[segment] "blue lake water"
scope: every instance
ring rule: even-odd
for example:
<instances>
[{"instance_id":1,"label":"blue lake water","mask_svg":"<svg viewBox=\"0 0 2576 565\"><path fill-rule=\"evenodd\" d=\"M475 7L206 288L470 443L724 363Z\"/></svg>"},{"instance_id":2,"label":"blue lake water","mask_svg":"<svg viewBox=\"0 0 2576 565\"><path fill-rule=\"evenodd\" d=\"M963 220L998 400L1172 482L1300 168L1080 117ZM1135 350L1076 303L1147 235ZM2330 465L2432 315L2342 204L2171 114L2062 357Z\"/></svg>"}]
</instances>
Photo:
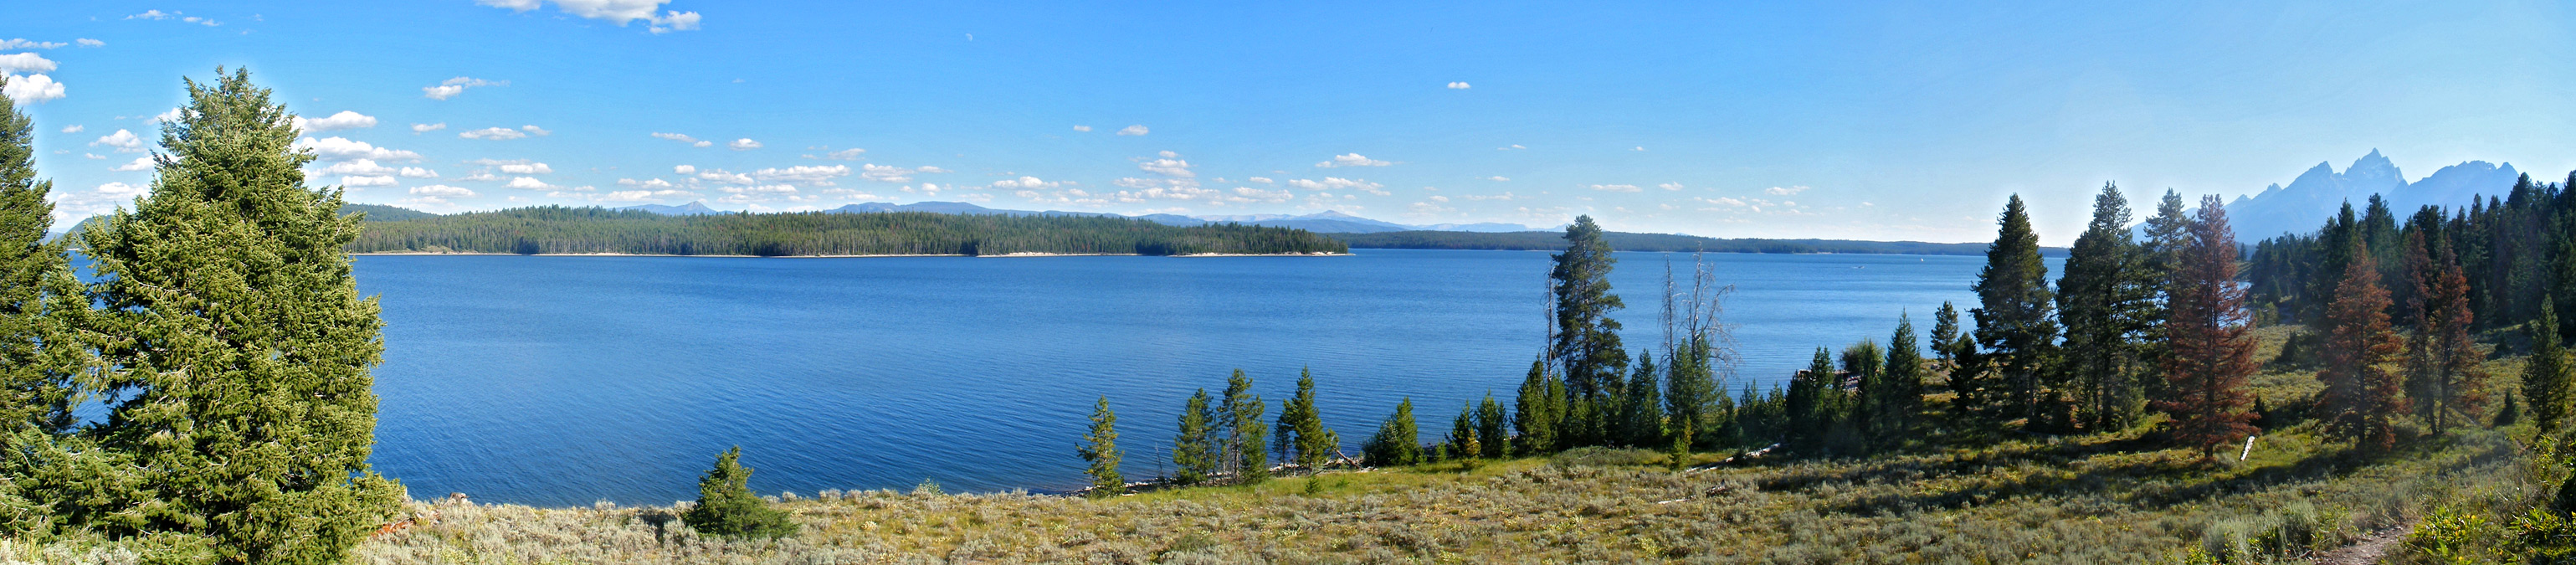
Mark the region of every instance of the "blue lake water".
<instances>
[{"instance_id":1,"label":"blue lake water","mask_svg":"<svg viewBox=\"0 0 2576 565\"><path fill-rule=\"evenodd\" d=\"M1414 398L1426 434L1434 434L1462 403L1490 392L1507 401L1543 343L1546 252L1360 250L1350 257L747 258L496 256L367 256L356 259L361 291L381 297L387 352L375 375L380 407L374 467L424 498L462 491L481 501L563 506L603 501L661 504L693 498L696 478L726 446L741 445L760 492L903 488L931 478L952 491L1063 490L1085 483L1074 450L1096 398L1106 393L1117 411L1128 476L1155 476L1184 398L1197 388L1221 389L1230 370L1247 370L1275 416L1301 367L1313 369L1324 419L1355 449L1402 397ZM1981 257L1711 254L1719 282L1737 287L1725 306L1743 359L1730 392L1749 380L1768 388L1805 364L1815 347L1886 338L1900 310L1910 310L1922 332L1943 300L1969 307ZM1690 256L1623 252L1612 283L1630 305L1621 315L1630 349L1655 343L1665 260L1687 278Z\"/></svg>"}]
</instances>

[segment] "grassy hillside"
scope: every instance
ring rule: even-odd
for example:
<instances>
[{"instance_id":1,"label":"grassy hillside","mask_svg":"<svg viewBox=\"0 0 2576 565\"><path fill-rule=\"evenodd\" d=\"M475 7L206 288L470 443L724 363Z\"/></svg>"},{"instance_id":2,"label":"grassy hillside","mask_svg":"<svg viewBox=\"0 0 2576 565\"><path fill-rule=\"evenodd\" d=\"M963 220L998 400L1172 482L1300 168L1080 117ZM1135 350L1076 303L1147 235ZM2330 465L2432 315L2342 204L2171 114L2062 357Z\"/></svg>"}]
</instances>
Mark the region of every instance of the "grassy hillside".
<instances>
[{"instance_id":1,"label":"grassy hillside","mask_svg":"<svg viewBox=\"0 0 2576 565\"><path fill-rule=\"evenodd\" d=\"M1844 563L2190 563L2195 562L2292 563L2369 538L2403 540L2388 548L2397 562L2505 562L2498 524L2548 494L2563 471L2535 460L2520 441L2528 427L2459 430L2444 438L2409 437L2395 454L2363 455L2319 438L2313 421L2266 432L2243 461L2165 448L2144 429L2084 437L2027 436L1992 444L1948 446L1868 460L1722 462L1725 454L1696 454L1693 470L1671 471L1660 453L1591 449L1548 457L1325 473L1252 485L1175 489L1102 500L1021 494L942 494L932 489L781 494L803 533L781 541L739 541L696 535L666 507L535 508L451 499L407 504L415 525L380 535L359 548L360 563L592 563L1105 562L1111 563L1582 562ZM43 545L0 543L0 555L36 562L116 562L116 547L72 540ZM2254 382L2266 399L2295 398L2316 390L2311 374L2277 364ZM2488 361L2494 389L2511 389L2519 358ZM2266 328L2264 359L2296 328Z\"/></svg>"},{"instance_id":2,"label":"grassy hillside","mask_svg":"<svg viewBox=\"0 0 2576 565\"><path fill-rule=\"evenodd\" d=\"M1606 240L1618 251L1665 252L1788 253L1918 254L1923 255L1983 255L1987 249L1987 243L1888 242L1810 239L1725 239L1682 235L1616 232L1606 232ZM1393 232L1325 234L1356 248L1506 250L1562 250L1565 246L1562 231L1493 232L1397 231ZM2065 248L2043 248L2042 253L2049 256L2064 256Z\"/></svg>"}]
</instances>

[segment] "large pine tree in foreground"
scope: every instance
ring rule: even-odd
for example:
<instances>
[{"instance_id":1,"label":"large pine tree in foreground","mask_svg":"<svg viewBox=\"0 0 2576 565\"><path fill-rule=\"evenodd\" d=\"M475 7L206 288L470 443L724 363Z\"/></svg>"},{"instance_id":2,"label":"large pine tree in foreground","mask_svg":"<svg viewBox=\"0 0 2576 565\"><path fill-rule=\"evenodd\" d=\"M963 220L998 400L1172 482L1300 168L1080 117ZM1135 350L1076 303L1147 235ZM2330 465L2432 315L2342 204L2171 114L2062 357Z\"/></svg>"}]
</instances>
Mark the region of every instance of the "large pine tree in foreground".
<instances>
[{"instance_id":1,"label":"large pine tree in foreground","mask_svg":"<svg viewBox=\"0 0 2576 565\"><path fill-rule=\"evenodd\" d=\"M2564 425L2570 406L2571 387L2576 387L2576 371L2571 371L2571 361L2561 339L2553 300L2543 299L2540 319L2524 325L2532 344L2532 353L2522 372L2522 387L2525 400L2529 406L2529 414L2540 434L2545 437Z\"/></svg>"},{"instance_id":2,"label":"large pine tree in foreground","mask_svg":"<svg viewBox=\"0 0 2576 565\"><path fill-rule=\"evenodd\" d=\"M1986 264L1973 287L1980 300L1980 306L1970 311L1976 321L1975 340L1984 352L1978 355L1985 371L1961 371L1968 379L1953 378L1963 408L1988 425L1998 425L2015 418L2026 418L2026 426L2052 428L2063 424L2065 406L2050 383L2059 328L2045 265L2023 201L2014 194L2001 215L1997 239L1989 247Z\"/></svg>"},{"instance_id":3,"label":"large pine tree in foreground","mask_svg":"<svg viewBox=\"0 0 2576 565\"><path fill-rule=\"evenodd\" d=\"M1092 480L1091 490L1087 494L1098 497L1113 496L1124 494L1126 490L1124 479L1119 470L1121 454L1115 444L1118 434L1115 430L1116 415L1103 395L1098 401L1091 419L1090 430L1084 437L1085 443L1077 448L1077 453L1087 464L1086 473Z\"/></svg>"},{"instance_id":4,"label":"large pine tree in foreground","mask_svg":"<svg viewBox=\"0 0 2576 565\"><path fill-rule=\"evenodd\" d=\"M2354 261L2349 262L2338 286L2340 293L2328 306L2324 320L2327 332L2323 345L2324 366L2316 375L2325 387L2318 397L2317 414L2330 434L2370 450L2386 450L2394 445L2393 417L2400 413L2397 379L2385 366L2394 359L2402 346L2389 321L2391 298L2380 283L2379 270L2369 255L2357 253ZM2361 247L2357 241L2350 246L2357 252Z\"/></svg>"},{"instance_id":5,"label":"large pine tree in foreground","mask_svg":"<svg viewBox=\"0 0 2576 565\"><path fill-rule=\"evenodd\" d=\"M62 244L45 238L52 224L53 207L47 200L52 183L35 178L32 121L16 109L12 100L0 95L0 434L27 426L47 434L62 434L72 426L80 372L88 365L89 351L82 343L76 327L90 309L87 298L71 270Z\"/></svg>"},{"instance_id":6,"label":"large pine tree in foreground","mask_svg":"<svg viewBox=\"0 0 2576 565\"><path fill-rule=\"evenodd\" d=\"M164 127L152 191L130 212L120 211L81 234L99 277L93 293L104 309L102 354L115 369L102 379L114 403L98 432L106 448L130 456L125 478L149 501L116 510L111 531L129 534L164 532L200 537L221 561L248 563L332 563L393 513L401 495L399 487L367 470L377 410L369 373L383 349L377 303L358 294L343 247L360 232L358 218L337 215L342 202L338 188L308 188L301 168L314 157L291 146L298 134L290 114L242 71L224 74L212 83L187 82L189 100L177 121Z\"/></svg>"},{"instance_id":7,"label":"large pine tree in foreground","mask_svg":"<svg viewBox=\"0 0 2576 565\"><path fill-rule=\"evenodd\" d=\"M2055 295L2065 333L2062 371L2067 374L2079 426L2094 432L2122 428L2134 423L2144 400L2136 379L2144 333L2153 326L2150 308L2161 280L2149 269L2146 252L2132 239L2127 199L2113 184L2106 184L2097 196L2091 221L2072 247Z\"/></svg>"},{"instance_id":8,"label":"large pine tree in foreground","mask_svg":"<svg viewBox=\"0 0 2576 565\"><path fill-rule=\"evenodd\" d=\"M2174 416L2169 428L2176 443L2214 454L2218 447L2254 431L2246 407L2250 399L2244 388L2257 367L2252 358L2256 343L2249 330L2250 314L2245 307L2246 291L2236 280L2238 247L2221 202L2216 196L2205 196L2189 228L2189 236L2178 251L2176 268L2168 291L2167 350L2162 360L2168 382L2157 408Z\"/></svg>"},{"instance_id":9,"label":"large pine tree in foreground","mask_svg":"<svg viewBox=\"0 0 2576 565\"><path fill-rule=\"evenodd\" d=\"M2465 276L2448 244L2439 246L2431 252L2430 268L2419 271L2414 285L2423 305L2415 345L2408 353L2407 393L2416 402L2418 414L2437 435L2455 425L2476 422L2485 399L2484 372L2479 365L2483 357L2470 336L2470 326L2474 320L2467 301L2468 290Z\"/></svg>"}]
</instances>

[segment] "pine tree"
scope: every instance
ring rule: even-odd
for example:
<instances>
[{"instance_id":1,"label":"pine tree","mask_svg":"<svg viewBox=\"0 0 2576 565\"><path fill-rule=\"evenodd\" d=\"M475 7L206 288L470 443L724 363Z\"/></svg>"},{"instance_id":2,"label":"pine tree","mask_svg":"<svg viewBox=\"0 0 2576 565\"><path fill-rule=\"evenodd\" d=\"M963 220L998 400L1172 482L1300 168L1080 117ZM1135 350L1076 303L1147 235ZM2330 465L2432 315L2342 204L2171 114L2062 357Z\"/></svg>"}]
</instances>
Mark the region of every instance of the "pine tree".
<instances>
[{"instance_id":1,"label":"pine tree","mask_svg":"<svg viewBox=\"0 0 2576 565\"><path fill-rule=\"evenodd\" d=\"M1222 445L1226 469L1244 483L1257 482L1268 477L1267 451L1262 418L1267 406L1260 397L1250 392L1254 382L1238 368L1229 378L1228 385L1218 410L1220 430L1226 434Z\"/></svg>"},{"instance_id":2,"label":"pine tree","mask_svg":"<svg viewBox=\"0 0 2576 565\"><path fill-rule=\"evenodd\" d=\"M1277 427L1276 440L1282 459L1310 472L1320 471L1329 458L1330 453L1338 447L1338 438L1332 431L1324 427L1315 405L1315 386L1309 370L1302 370L1295 396L1283 403L1283 409Z\"/></svg>"},{"instance_id":3,"label":"pine tree","mask_svg":"<svg viewBox=\"0 0 2576 565\"><path fill-rule=\"evenodd\" d=\"M2000 219L1998 237L1988 250L1987 262L1973 288L1980 297L1980 307L1970 310L1977 323L1975 337L1993 377L1976 379L1973 385L1959 390L1960 401L1989 426L2017 418L2029 418L2027 426L2051 426L2064 406L2048 382L2058 328L2053 316L2052 293L2046 280L2047 268L2038 253L2038 239L2033 232L2022 200L2016 195L2010 198Z\"/></svg>"},{"instance_id":4,"label":"pine tree","mask_svg":"<svg viewBox=\"0 0 2576 565\"><path fill-rule=\"evenodd\" d=\"M1931 347L1937 359L1945 365L1956 367L1961 350L1960 342L1971 338L1962 335L1959 325L1959 315L1953 304L1945 300L1936 314L1935 326L1931 336Z\"/></svg>"},{"instance_id":5,"label":"pine tree","mask_svg":"<svg viewBox=\"0 0 2576 565\"><path fill-rule=\"evenodd\" d=\"M339 216L340 190L307 188L301 167L314 157L292 146L297 134L290 114L242 71L224 74L212 84L187 82L190 99L177 122L165 126L152 189L132 212L120 211L81 234L99 278L91 287L102 312L101 333L121 338L103 345L103 388L120 391L104 424L94 430L102 449L130 456L128 480L156 502L125 511L108 530L112 535L172 534L203 539L221 562L333 563L397 510L401 487L368 470L377 407L369 372L383 350L377 303L358 294L343 246L360 233L358 218Z\"/></svg>"},{"instance_id":6,"label":"pine tree","mask_svg":"<svg viewBox=\"0 0 2576 565\"><path fill-rule=\"evenodd\" d=\"M1719 426L1717 421L1725 412L1719 406L1726 399L1715 377L1713 351L1706 332L1687 337L1680 345L1681 349L1673 354L1667 370L1664 414L1668 436L1683 449L1692 449L1714 440L1708 432Z\"/></svg>"},{"instance_id":7,"label":"pine tree","mask_svg":"<svg viewBox=\"0 0 2576 565\"><path fill-rule=\"evenodd\" d=\"M1394 414L1384 420L1375 434L1363 447L1364 456L1371 466L1406 466L1420 463L1422 454L1419 442L1419 434L1410 399L1406 398L1400 402Z\"/></svg>"},{"instance_id":8,"label":"pine tree","mask_svg":"<svg viewBox=\"0 0 2576 565\"><path fill-rule=\"evenodd\" d=\"M2215 195L2204 197L2189 230L2190 237L2180 250L2179 261L2169 288L2166 353L2162 360L2168 383L2157 408L2174 416L2170 423L2174 439L2181 444L2201 448L2205 455L2214 454L2219 446L2254 431L2248 423L2246 380L2258 369L2251 356L2257 344L2249 332L2250 314L2245 307L2246 290L2236 282L2238 244L2225 216L2224 204Z\"/></svg>"},{"instance_id":9,"label":"pine tree","mask_svg":"<svg viewBox=\"0 0 2576 565\"><path fill-rule=\"evenodd\" d=\"M1508 425L1504 410L1489 392L1476 409L1476 433L1481 456L1488 458L1499 458L1506 456L1507 430Z\"/></svg>"},{"instance_id":10,"label":"pine tree","mask_svg":"<svg viewBox=\"0 0 2576 565\"><path fill-rule=\"evenodd\" d=\"M1187 401L1179 417L1179 426L1172 453L1177 470L1174 479L1177 483L1185 485L1203 482L1215 476L1225 464L1216 426L1218 418L1211 404L1213 400L1204 389L1199 389Z\"/></svg>"},{"instance_id":11,"label":"pine tree","mask_svg":"<svg viewBox=\"0 0 2576 565\"><path fill-rule=\"evenodd\" d=\"M1612 291L1608 276L1616 261L1600 227L1588 216L1579 216L1565 233L1568 250L1551 256L1554 263L1550 276L1553 322L1549 356L1557 362L1572 399L1597 402L1619 384L1621 375L1629 360L1617 334L1622 325L1610 315L1625 305Z\"/></svg>"},{"instance_id":12,"label":"pine tree","mask_svg":"<svg viewBox=\"0 0 2576 565\"><path fill-rule=\"evenodd\" d=\"M1907 316L1900 312L1900 318L1890 337L1878 378L1868 384L1861 394L1870 399L1872 418L1865 427L1868 436L1883 447L1892 446L1911 436L1915 419L1922 409L1923 383L1923 363L1914 327Z\"/></svg>"},{"instance_id":13,"label":"pine tree","mask_svg":"<svg viewBox=\"0 0 2576 565\"><path fill-rule=\"evenodd\" d=\"M52 183L35 178L32 121L16 109L12 100L0 94L0 427L9 431L22 423L56 436L71 431L79 373L92 362L77 329L88 316L90 303L69 265L63 244L45 239L52 224L53 207L47 200Z\"/></svg>"},{"instance_id":14,"label":"pine tree","mask_svg":"<svg viewBox=\"0 0 2576 565\"><path fill-rule=\"evenodd\" d=\"M1648 448L1664 447L1663 411L1658 370L1651 352L1641 352L1629 382L1622 387L1616 421L1615 443L1631 447Z\"/></svg>"},{"instance_id":15,"label":"pine tree","mask_svg":"<svg viewBox=\"0 0 2576 565\"><path fill-rule=\"evenodd\" d=\"M1099 497L1114 496L1126 493L1125 481L1119 471L1121 455L1115 443L1118 435L1114 428L1116 417L1105 395L1096 404L1089 432L1084 436L1085 444L1078 448L1078 454L1087 464L1086 473L1092 478L1092 487L1088 494Z\"/></svg>"},{"instance_id":16,"label":"pine tree","mask_svg":"<svg viewBox=\"0 0 2576 565\"><path fill-rule=\"evenodd\" d=\"M1562 426L1564 404L1563 385L1549 373L1545 360L1534 360L1526 377L1518 391L1514 417L1514 427L1519 436L1513 447L1515 454L1542 454L1557 450L1556 433Z\"/></svg>"},{"instance_id":17,"label":"pine tree","mask_svg":"<svg viewBox=\"0 0 2576 565\"><path fill-rule=\"evenodd\" d=\"M1479 457L1482 452L1474 421L1476 411L1474 403L1465 403L1454 421L1453 426L1444 441L1449 457L1462 459Z\"/></svg>"},{"instance_id":18,"label":"pine tree","mask_svg":"<svg viewBox=\"0 0 2576 565\"><path fill-rule=\"evenodd\" d=\"M2391 419L2403 409L2397 404L2396 379L2382 366L2395 358L2402 344L2393 331L2387 313L2392 301L2381 285L2377 265L2367 253L2357 253L2337 286L2341 294L2329 305L2325 319L2328 331L2322 352L2325 362L2317 377L2325 385L2316 407L2330 435L2355 442L2364 449L2383 451L2393 446L2394 434ZM2356 252L2363 249L2357 240L2350 245Z\"/></svg>"},{"instance_id":19,"label":"pine tree","mask_svg":"<svg viewBox=\"0 0 2576 565\"><path fill-rule=\"evenodd\" d=\"M2502 407L2489 425L2490 428L2497 428L2508 427L2518 423L2521 417L2521 412L2514 396L2509 391L2505 397Z\"/></svg>"},{"instance_id":20,"label":"pine tree","mask_svg":"<svg viewBox=\"0 0 2576 565\"><path fill-rule=\"evenodd\" d=\"M1870 391L1883 387L1881 371L1884 367L1885 350L1873 341L1864 339L1844 349L1838 358L1841 370L1849 376L1846 380L1856 385L1855 393L1847 398L1841 416L1847 420L1843 423L1857 433L1865 430L1879 415L1878 399L1871 396Z\"/></svg>"},{"instance_id":21,"label":"pine tree","mask_svg":"<svg viewBox=\"0 0 2576 565\"><path fill-rule=\"evenodd\" d=\"M2079 422L2084 428L2097 431L2125 427L2133 422L2143 397L2134 379L2143 335L2152 325L2148 317L2159 284L2149 270L2146 251L2131 240L2128 201L2113 184L2106 183L2096 200L2091 222L2074 244L2058 284L2057 307L2065 333L2062 371L2067 374Z\"/></svg>"},{"instance_id":22,"label":"pine tree","mask_svg":"<svg viewBox=\"0 0 2576 565\"><path fill-rule=\"evenodd\" d=\"M2433 433L2441 434L2456 421L2474 422L2485 399L2484 372L2480 367L2482 353L2478 351L2468 332L2474 320L2467 303L2468 287L2454 254L2446 245L2435 250L2434 268L2428 271L2429 279L2417 283L2425 299L2424 322L2418 326L2425 345L2410 355L2409 396L2415 399L2419 416L2428 422Z\"/></svg>"},{"instance_id":23,"label":"pine tree","mask_svg":"<svg viewBox=\"0 0 2576 565\"><path fill-rule=\"evenodd\" d=\"M1786 443L1792 452L1811 453L1821 446L1826 429L1830 427L1834 418L1831 394L1840 392L1831 355L1826 348L1818 347L1809 368L1794 375L1787 393L1785 404Z\"/></svg>"},{"instance_id":24,"label":"pine tree","mask_svg":"<svg viewBox=\"0 0 2576 565\"><path fill-rule=\"evenodd\" d=\"M695 505L682 515L683 521L697 532L728 537L755 538L780 538L794 535L799 529L787 513L771 507L746 486L753 469L739 464L740 449L737 445L719 456L713 468L703 475L699 483L700 496Z\"/></svg>"},{"instance_id":25,"label":"pine tree","mask_svg":"<svg viewBox=\"0 0 2576 565\"><path fill-rule=\"evenodd\" d=\"M2559 335L2553 300L2544 299L2539 319L2525 325L2534 348L2522 374L2523 397L2528 405L2529 416L2541 437L2551 436L2564 424L2570 410L2571 378L2570 360Z\"/></svg>"}]
</instances>

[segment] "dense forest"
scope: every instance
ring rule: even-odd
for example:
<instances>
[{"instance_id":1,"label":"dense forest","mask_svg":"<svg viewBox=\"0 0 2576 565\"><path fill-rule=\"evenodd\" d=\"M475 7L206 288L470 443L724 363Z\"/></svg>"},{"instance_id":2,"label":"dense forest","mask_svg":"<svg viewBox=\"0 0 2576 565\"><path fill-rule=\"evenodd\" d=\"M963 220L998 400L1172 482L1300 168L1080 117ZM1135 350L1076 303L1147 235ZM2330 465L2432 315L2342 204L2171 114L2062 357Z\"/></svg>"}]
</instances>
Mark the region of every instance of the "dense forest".
<instances>
[{"instance_id":1,"label":"dense forest","mask_svg":"<svg viewBox=\"0 0 2576 565\"><path fill-rule=\"evenodd\" d=\"M437 216L385 217L411 211L386 207L367 207L366 230L346 248L355 253L414 252L796 256L839 255L998 255L1020 253L1178 255L1201 254L1300 254L1348 252L1344 244L1303 230L1230 224L1181 227L1121 218L1049 216L960 215L909 212L842 214L820 212L667 216L638 211L548 206Z\"/></svg>"},{"instance_id":2,"label":"dense forest","mask_svg":"<svg viewBox=\"0 0 2576 565\"><path fill-rule=\"evenodd\" d=\"M1728 239L1670 234L1605 232L1603 237L1614 251L1637 252L1790 253L1908 254L1925 255L1976 255L1985 253L1986 245L1981 243L1937 243L1902 241L1893 242L1811 239ZM1540 231L1517 232L1399 231L1368 233L1333 233L1326 236L1348 243L1351 248L1497 250L1562 250L1568 247L1560 233ZM2064 256L2063 248L2042 248L2043 256Z\"/></svg>"}]
</instances>

